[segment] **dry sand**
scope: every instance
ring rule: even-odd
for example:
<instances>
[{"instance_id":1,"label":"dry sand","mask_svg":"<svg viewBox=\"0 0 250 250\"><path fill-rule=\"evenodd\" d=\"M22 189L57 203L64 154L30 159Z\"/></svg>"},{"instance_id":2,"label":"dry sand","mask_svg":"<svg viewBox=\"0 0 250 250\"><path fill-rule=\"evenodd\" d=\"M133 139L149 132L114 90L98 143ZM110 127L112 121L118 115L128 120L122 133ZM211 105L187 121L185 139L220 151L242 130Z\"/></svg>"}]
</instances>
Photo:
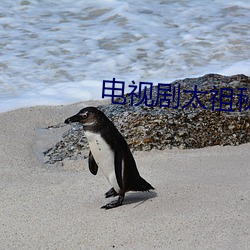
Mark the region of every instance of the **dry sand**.
<instances>
[{"instance_id":1,"label":"dry sand","mask_svg":"<svg viewBox=\"0 0 250 250\"><path fill-rule=\"evenodd\" d=\"M173 150L142 152L135 152L134 155L141 175L156 188L155 192L145 193L127 193L123 206L109 210L101 210L101 206L107 203L104 194L110 187L101 172L94 176L88 171L87 160L80 161L65 161L63 165L44 165L41 161L42 151L55 144L67 127L49 130L43 129L47 126L59 123L91 102L67 106L53 107L39 107L22 109L0 114L1 139L0 162L0 249L154 249L250 249L250 144L241 145L236 147L215 147L191 150Z\"/></svg>"}]
</instances>

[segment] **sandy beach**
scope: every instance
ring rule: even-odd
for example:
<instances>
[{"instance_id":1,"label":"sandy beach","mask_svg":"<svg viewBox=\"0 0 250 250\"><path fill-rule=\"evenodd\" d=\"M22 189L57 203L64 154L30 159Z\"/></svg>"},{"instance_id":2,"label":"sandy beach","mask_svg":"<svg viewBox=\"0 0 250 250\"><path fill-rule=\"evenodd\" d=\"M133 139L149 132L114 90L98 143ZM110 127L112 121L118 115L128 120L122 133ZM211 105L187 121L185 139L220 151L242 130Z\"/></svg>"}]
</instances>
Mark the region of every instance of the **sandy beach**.
<instances>
[{"instance_id":1,"label":"sandy beach","mask_svg":"<svg viewBox=\"0 0 250 250\"><path fill-rule=\"evenodd\" d=\"M127 193L123 206L108 211L99 208L108 202L103 195L110 187L107 181L100 171L95 177L88 170L87 160L76 161L68 160L56 165L48 164L43 164L42 152L56 143L69 127L47 130L46 127L60 123L86 106L100 104L96 103L86 102L68 106L27 108L0 114L1 139L0 162L0 249L159 249L250 249L250 144L245 144L238 146L218 146L200 149L186 150L175 149L160 151L154 150L147 152L134 152L134 156L142 176L155 187L155 192L145 193Z\"/></svg>"}]
</instances>

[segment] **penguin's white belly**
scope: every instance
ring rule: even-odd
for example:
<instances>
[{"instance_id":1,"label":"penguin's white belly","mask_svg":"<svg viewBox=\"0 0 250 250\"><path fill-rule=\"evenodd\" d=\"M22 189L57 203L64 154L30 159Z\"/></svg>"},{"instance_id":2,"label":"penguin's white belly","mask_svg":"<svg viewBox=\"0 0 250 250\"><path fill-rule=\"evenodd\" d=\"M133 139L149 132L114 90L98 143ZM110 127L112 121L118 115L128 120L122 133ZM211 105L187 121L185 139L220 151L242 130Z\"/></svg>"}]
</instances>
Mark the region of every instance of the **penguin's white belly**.
<instances>
[{"instance_id":1,"label":"penguin's white belly","mask_svg":"<svg viewBox=\"0 0 250 250\"><path fill-rule=\"evenodd\" d=\"M112 187L114 187L115 190L118 194L120 189L116 178L114 160L114 153L113 151L103 138L99 134L86 131L85 134L87 138L90 148L91 151L96 163L103 173L104 175L108 180Z\"/></svg>"}]
</instances>

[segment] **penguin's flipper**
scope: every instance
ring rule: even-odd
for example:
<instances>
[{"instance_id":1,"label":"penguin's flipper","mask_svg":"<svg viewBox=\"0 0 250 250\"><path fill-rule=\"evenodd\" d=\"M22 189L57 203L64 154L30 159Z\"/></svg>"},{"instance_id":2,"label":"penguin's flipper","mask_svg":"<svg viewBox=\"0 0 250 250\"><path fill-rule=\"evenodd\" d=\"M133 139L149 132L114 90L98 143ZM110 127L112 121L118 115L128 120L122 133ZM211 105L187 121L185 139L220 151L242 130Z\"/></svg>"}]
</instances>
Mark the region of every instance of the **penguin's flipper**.
<instances>
[{"instance_id":1,"label":"penguin's flipper","mask_svg":"<svg viewBox=\"0 0 250 250\"><path fill-rule=\"evenodd\" d=\"M118 200L113 201L101 207L101 209L109 209L117 207L122 205L124 198L124 196L120 196L119 194Z\"/></svg>"},{"instance_id":2,"label":"penguin's flipper","mask_svg":"<svg viewBox=\"0 0 250 250\"><path fill-rule=\"evenodd\" d=\"M107 192L106 191L105 196L106 198L113 197L117 196L119 194L114 190L116 189L112 188Z\"/></svg>"},{"instance_id":3,"label":"penguin's flipper","mask_svg":"<svg viewBox=\"0 0 250 250\"><path fill-rule=\"evenodd\" d=\"M94 175L96 175L98 170L98 165L97 165L93 156L90 150L89 155L89 160L88 158L89 168L90 172Z\"/></svg>"},{"instance_id":4,"label":"penguin's flipper","mask_svg":"<svg viewBox=\"0 0 250 250\"><path fill-rule=\"evenodd\" d=\"M123 186L122 173L122 151L120 147L116 146L115 149L114 166L115 164L115 173L117 181L118 184L121 190L123 190Z\"/></svg>"}]
</instances>

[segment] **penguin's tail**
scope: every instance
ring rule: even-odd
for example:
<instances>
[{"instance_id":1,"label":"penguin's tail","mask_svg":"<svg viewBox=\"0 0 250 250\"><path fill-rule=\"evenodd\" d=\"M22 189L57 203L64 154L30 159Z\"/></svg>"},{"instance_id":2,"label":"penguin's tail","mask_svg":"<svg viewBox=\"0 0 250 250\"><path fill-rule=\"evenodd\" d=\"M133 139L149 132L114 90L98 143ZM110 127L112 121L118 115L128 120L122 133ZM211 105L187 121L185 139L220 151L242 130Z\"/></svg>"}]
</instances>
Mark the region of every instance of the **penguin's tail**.
<instances>
[{"instance_id":1,"label":"penguin's tail","mask_svg":"<svg viewBox=\"0 0 250 250\"><path fill-rule=\"evenodd\" d=\"M140 176L139 177L136 182L133 186L131 191L145 191L154 190L154 187L145 180Z\"/></svg>"}]
</instances>

